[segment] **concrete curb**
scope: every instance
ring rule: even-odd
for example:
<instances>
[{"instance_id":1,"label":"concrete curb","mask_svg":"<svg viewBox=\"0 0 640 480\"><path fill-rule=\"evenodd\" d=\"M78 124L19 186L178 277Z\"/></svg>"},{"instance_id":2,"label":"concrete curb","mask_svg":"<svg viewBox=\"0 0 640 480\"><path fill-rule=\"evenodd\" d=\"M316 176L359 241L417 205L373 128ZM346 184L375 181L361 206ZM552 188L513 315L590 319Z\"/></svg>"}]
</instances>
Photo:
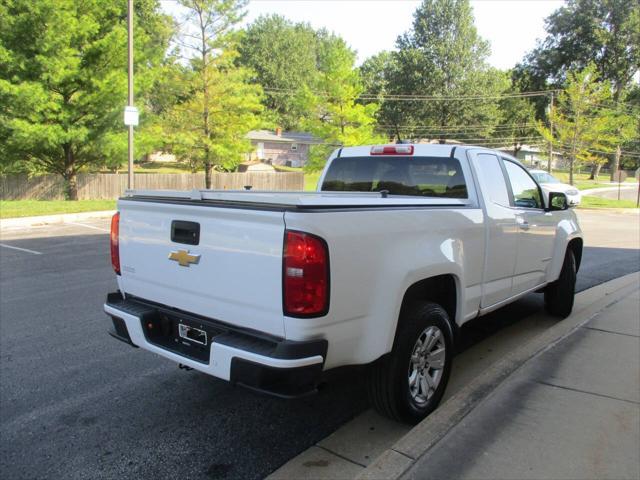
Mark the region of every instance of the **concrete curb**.
<instances>
[{"instance_id":1,"label":"concrete curb","mask_svg":"<svg viewBox=\"0 0 640 480\"><path fill-rule=\"evenodd\" d=\"M80 221L92 218L107 218L112 216L117 211L113 210L108 211L98 211L51 215L13 218L4 219L0 220L0 229L20 227L26 227L39 225L54 224Z\"/></svg>"},{"instance_id":2,"label":"concrete curb","mask_svg":"<svg viewBox=\"0 0 640 480\"><path fill-rule=\"evenodd\" d=\"M357 479L396 479L406 472L413 464L443 438L446 434L514 372L535 356L557 343L610 305L634 290L640 280L640 275L636 272L599 285L578 294L581 308L568 318L549 329L489 368L486 372L457 393L381 455L363 471L358 475Z\"/></svg>"}]
</instances>

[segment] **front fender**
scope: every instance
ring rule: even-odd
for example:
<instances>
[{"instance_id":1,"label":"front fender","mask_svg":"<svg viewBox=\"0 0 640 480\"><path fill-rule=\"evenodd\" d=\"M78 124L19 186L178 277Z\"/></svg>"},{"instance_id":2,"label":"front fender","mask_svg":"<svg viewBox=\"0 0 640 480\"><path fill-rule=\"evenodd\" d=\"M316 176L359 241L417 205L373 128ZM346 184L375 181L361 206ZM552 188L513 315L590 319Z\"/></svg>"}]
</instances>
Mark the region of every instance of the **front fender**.
<instances>
[{"instance_id":1,"label":"front fender","mask_svg":"<svg viewBox=\"0 0 640 480\"><path fill-rule=\"evenodd\" d=\"M575 212L567 210L567 215L559 221L556 230L556 237L552 259L549 265L547 273L547 283L557 280L560 274L566 253L568 244L574 239L583 237Z\"/></svg>"}]
</instances>

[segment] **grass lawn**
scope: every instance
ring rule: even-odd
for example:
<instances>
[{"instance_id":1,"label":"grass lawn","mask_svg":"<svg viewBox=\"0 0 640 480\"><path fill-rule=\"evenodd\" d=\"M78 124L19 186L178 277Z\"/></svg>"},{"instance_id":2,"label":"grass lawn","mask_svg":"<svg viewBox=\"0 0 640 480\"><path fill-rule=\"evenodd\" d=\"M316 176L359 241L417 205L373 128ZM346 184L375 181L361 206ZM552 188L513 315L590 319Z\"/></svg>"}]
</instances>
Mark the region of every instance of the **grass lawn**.
<instances>
[{"instance_id":1,"label":"grass lawn","mask_svg":"<svg viewBox=\"0 0 640 480\"><path fill-rule=\"evenodd\" d=\"M636 208L636 202L629 200L620 200L610 199L593 196L583 196L579 208Z\"/></svg>"},{"instance_id":2,"label":"grass lawn","mask_svg":"<svg viewBox=\"0 0 640 480\"><path fill-rule=\"evenodd\" d=\"M598 181L593 180L589 180L590 173L574 173L574 185L577 189L582 190L601 187L612 187L609 183L610 179L609 174L601 174ZM554 172L551 173L562 182L565 183L569 183L569 172ZM625 183L633 183L636 181L633 177L628 177Z\"/></svg>"},{"instance_id":3,"label":"grass lawn","mask_svg":"<svg viewBox=\"0 0 640 480\"><path fill-rule=\"evenodd\" d=\"M313 173L305 173L304 176L304 190L307 191L315 191L317 187L317 185L321 172L315 172Z\"/></svg>"},{"instance_id":4,"label":"grass lawn","mask_svg":"<svg viewBox=\"0 0 640 480\"><path fill-rule=\"evenodd\" d=\"M115 210L116 200L91 200L69 201L60 200L52 201L24 200L8 201L0 201L0 218L10 218L57 214L68 213L75 213L91 211L96 211Z\"/></svg>"},{"instance_id":5,"label":"grass lawn","mask_svg":"<svg viewBox=\"0 0 640 480\"><path fill-rule=\"evenodd\" d=\"M188 164L177 162L145 162L134 165L134 173L192 173L192 172Z\"/></svg>"},{"instance_id":6,"label":"grass lawn","mask_svg":"<svg viewBox=\"0 0 640 480\"><path fill-rule=\"evenodd\" d=\"M316 191L317 183L322 172L318 171L319 172L308 173L304 173L304 191ZM295 167L279 166L273 166L277 171L286 172L303 172L302 168Z\"/></svg>"}]
</instances>

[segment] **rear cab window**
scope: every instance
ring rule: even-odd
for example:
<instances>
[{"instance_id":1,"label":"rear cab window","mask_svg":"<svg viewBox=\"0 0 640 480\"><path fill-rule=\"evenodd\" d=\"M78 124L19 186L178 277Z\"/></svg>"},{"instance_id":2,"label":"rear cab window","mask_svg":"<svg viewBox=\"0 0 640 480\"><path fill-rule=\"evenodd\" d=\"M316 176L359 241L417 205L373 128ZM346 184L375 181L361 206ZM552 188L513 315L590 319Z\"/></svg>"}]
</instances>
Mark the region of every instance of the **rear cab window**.
<instances>
[{"instance_id":1,"label":"rear cab window","mask_svg":"<svg viewBox=\"0 0 640 480\"><path fill-rule=\"evenodd\" d=\"M445 157L411 156L364 156L362 157L339 157L334 159L327 170L321 189L323 191L375 192L386 191L391 195L468 199L468 191L461 165L457 158Z\"/></svg>"}]
</instances>

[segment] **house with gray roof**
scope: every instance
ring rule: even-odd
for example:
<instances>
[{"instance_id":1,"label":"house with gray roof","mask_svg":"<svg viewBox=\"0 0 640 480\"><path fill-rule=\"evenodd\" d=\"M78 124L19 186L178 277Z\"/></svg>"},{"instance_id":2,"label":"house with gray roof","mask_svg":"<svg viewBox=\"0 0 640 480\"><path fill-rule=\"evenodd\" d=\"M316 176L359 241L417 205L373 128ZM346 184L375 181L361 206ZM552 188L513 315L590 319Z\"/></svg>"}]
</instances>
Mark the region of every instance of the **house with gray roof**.
<instances>
[{"instance_id":1,"label":"house with gray roof","mask_svg":"<svg viewBox=\"0 0 640 480\"><path fill-rule=\"evenodd\" d=\"M279 166L301 167L305 165L309 155L309 150L311 145L324 143L321 139L315 137L309 133L288 131L283 131L279 128L273 131L271 130L258 130L250 131L246 136L251 142L254 149L248 156L247 161L258 161Z\"/></svg>"}]
</instances>

